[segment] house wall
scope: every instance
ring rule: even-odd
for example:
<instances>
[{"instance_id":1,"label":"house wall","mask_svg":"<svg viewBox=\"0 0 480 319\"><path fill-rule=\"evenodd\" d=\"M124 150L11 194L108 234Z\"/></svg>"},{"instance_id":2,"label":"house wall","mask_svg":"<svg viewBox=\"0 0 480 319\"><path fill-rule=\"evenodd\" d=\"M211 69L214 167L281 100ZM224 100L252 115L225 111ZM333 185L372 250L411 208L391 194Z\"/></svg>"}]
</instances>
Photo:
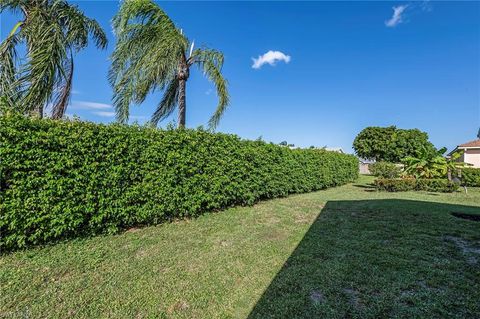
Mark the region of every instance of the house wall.
<instances>
[{"instance_id":1,"label":"house wall","mask_svg":"<svg viewBox=\"0 0 480 319\"><path fill-rule=\"evenodd\" d=\"M472 164L474 168L480 168L480 149L466 149L464 153L464 157L463 161L466 163Z\"/></svg>"},{"instance_id":2,"label":"house wall","mask_svg":"<svg viewBox=\"0 0 480 319\"><path fill-rule=\"evenodd\" d=\"M368 165L370 164L364 163L359 163L359 170L360 174L370 174L369 168Z\"/></svg>"}]
</instances>

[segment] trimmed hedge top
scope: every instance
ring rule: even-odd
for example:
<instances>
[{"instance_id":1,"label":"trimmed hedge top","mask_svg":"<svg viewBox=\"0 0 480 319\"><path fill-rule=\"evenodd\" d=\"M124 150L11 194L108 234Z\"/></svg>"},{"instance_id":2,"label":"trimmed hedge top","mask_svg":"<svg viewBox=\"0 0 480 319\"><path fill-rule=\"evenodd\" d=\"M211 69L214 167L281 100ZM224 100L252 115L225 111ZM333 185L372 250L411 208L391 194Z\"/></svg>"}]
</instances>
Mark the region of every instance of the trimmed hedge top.
<instances>
[{"instance_id":1,"label":"trimmed hedge top","mask_svg":"<svg viewBox=\"0 0 480 319\"><path fill-rule=\"evenodd\" d=\"M258 200L317 190L346 183L358 177L358 162L355 156L320 150L300 149L293 150L260 141L247 141L233 135L206 132L201 130L162 130L137 126L103 125L77 121L67 122L10 117L2 117L0 124L0 249L13 249L63 238L102 233L114 233L120 229L140 224L155 224L170 219L196 216L206 211L221 209L233 205L250 205Z\"/></svg>"}]
</instances>

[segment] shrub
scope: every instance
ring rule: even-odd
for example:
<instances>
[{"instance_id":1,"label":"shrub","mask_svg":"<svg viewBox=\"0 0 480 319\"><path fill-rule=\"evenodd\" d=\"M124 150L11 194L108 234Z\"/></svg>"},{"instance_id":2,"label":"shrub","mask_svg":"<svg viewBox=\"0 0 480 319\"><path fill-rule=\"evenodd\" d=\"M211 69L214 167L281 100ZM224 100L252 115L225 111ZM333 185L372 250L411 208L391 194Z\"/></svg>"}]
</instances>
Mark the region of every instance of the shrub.
<instances>
[{"instance_id":1,"label":"shrub","mask_svg":"<svg viewBox=\"0 0 480 319\"><path fill-rule=\"evenodd\" d=\"M399 178L402 171L400 167L393 163L387 162L377 162L375 163L369 164L369 170L371 174L377 177L382 178Z\"/></svg>"},{"instance_id":2,"label":"shrub","mask_svg":"<svg viewBox=\"0 0 480 319\"><path fill-rule=\"evenodd\" d=\"M419 191L442 192L453 192L458 189L459 185L445 179L425 179L403 178L396 178L392 179L375 179L375 185L378 190L393 192L408 191L412 190Z\"/></svg>"},{"instance_id":3,"label":"shrub","mask_svg":"<svg viewBox=\"0 0 480 319\"><path fill-rule=\"evenodd\" d=\"M407 191L415 189L416 181L414 178L406 178L402 179L398 178L390 179L384 178L380 178L375 180L375 185L378 191L379 190L391 192Z\"/></svg>"},{"instance_id":4,"label":"shrub","mask_svg":"<svg viewBox=\"0 0 480 319\"><path fill-rule=\"evenodd\" d=\"M0 117L0 249L13 249L60 239L102 233L113 233L123 228L141 224L154 224L171 219L196 216L206 211L216 210L235 205L251 205L258 200L317 190L346 183L358 177L358 160L354 156L321 150L291 149L259 141L247 141L233 135L208 133L202 130L162 130L137 126L103 125L75 121L65 122L46 120L34 120L16 117Z\"/></svg>"},{"instance_id":5,"label":"shrub","mask_svg":"<svg viewBox=\"0 0 480 319\"><path fill-rule=\"evenodd\" d=\"M416 190L420 190L432 192L453 192L459 189L459 185L447 179L417 179L416 182Z\"/></svg>"},{"instance_id":6,"label":"shrub","mask_svg":"<svg viewBox=\"0 0 480 319\"><path fill-rule=\"evenodd\" d=\"M461 169L462 180L462 184L466 186L475 187L480 187L480 168L465 168Z\"/></svg>"}]
</instances>

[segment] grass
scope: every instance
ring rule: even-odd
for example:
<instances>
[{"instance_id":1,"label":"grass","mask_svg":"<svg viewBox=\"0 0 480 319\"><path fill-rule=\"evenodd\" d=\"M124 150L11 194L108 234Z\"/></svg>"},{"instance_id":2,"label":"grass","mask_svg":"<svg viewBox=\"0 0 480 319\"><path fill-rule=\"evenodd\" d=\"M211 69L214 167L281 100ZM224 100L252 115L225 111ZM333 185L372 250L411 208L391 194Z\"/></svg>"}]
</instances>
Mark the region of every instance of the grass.
<instances>
[{"instance_id":1,"label":"grass","mask_svg":"<svg viewBox=\"0 0 480 319\"><path fill-rule=\"evenodd\" d=\"M0 318L93 318L346 318L403 317L474 318L480 316L480 222L454 217L451 213L480 214L480 189L469 189L469 193L444 194L421 192L391 193L376 192L369 187L370 177L362 177L357 183L323 191L262 202L252 207L232 208L220 213L207 214L197 219L131 230L118 235L81 239L4 255L0 257Z\"/></svg>"}]
</instances>

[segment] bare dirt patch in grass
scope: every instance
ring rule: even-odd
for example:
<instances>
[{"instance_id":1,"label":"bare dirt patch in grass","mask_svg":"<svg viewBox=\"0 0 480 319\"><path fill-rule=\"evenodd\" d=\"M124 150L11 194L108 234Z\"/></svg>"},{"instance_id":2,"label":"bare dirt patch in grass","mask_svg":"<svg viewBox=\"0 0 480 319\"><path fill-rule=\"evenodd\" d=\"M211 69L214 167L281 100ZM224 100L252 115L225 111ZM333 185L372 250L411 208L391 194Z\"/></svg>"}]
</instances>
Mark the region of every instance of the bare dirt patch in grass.
<instances>
[{"instance_id":1,"label":"bare dirt patch in grass","mask_svg":"<svg viewBox=\"0 0 480 319\"><path fill-rule=\"evenodd\" d=\"M461 238L460 237L450 236L446 236L443 238L447 241L453 242L458 249L467 257L467 262L470 264L476 264L478 261L480 257L480 247L477 245Z\"/></svg>"}]
</instances>

